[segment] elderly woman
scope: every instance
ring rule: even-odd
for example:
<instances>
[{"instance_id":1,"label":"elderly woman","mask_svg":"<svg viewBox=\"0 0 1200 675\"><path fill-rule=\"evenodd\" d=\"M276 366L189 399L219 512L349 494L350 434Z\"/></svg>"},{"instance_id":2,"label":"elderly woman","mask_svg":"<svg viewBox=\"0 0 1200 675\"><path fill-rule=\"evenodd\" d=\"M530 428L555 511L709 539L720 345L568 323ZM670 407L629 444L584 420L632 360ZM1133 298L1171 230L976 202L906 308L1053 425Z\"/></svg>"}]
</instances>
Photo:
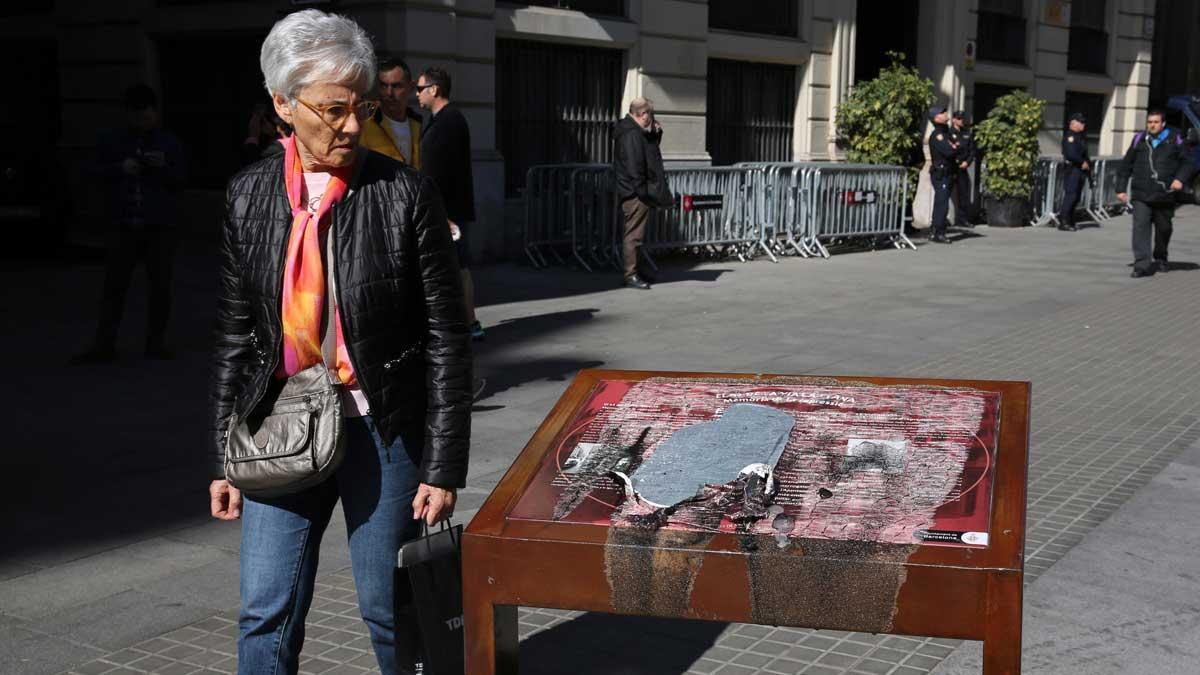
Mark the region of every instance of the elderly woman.
<instances>
[{"instance_id":1,"label":"elderly woman","mask_svg":"<svg viewBox=\"0 0 1200 675\"><path fill-rule=\"evenodd\" d=\"M398 548L417 533L420 518L431 525L449 516L467 471L471 372L468 334L459 272L441 199L430 181L395 160L357 147L363 124L376 106L364 98L376 79L374 49L369 37L352 20L310 9L279 20L261 46L261 68L276 111L294 130L281 154L249 166L229 182L222 238L215 373L212 387L211 512L218 520L242 519L239 673L296 672L312 595L321 539L338 499L342 500L359 603L382 673L408 672L412 665L396 663L393 573ZM332 476L312 487L270 498L243 494L226 479L224 456L231 420L264 415L288 378L323 362L337 382L344 414L344 459Z\"/></svg>"}]
</instances>

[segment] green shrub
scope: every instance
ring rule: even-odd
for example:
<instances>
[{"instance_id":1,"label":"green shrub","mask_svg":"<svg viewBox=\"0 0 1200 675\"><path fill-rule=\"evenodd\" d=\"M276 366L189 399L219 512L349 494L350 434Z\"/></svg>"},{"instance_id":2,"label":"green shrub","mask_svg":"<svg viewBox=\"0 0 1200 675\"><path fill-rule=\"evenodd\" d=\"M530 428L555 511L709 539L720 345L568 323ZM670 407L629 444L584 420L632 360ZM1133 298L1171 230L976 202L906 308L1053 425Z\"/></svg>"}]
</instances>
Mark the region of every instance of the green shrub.
<instances>
[{"instance_id":1,"label":"green shrub","mask_svg":"<svg viewBox=\"0 0 1200 675\"><path fill-rule=\"evenodd\" d=\"M999 98L985 120L975 128L975 141L984 154L986 164L982 186L983 192L994 198L1030 198L1033 175L1039 154L1038 132L1042 126L1044 102L1023 91L1018 90Z\"/></svg>"},{"instance_id":2,"label":"green shrub","mask_svg":"<svg viewBox=\"0 0 1200 675\"><path fill-rule=\"evenodd\" d=\"M932 80L921 77L916 69L903 64L904 54L889 51L892 61L876 78L854 85L845 101L838 106L835 121L838 143L846 149L849 161L857 163L898 165L910 167L909 194L915 194L927 111L936 101Z\"/></svg>"}]
</instances>

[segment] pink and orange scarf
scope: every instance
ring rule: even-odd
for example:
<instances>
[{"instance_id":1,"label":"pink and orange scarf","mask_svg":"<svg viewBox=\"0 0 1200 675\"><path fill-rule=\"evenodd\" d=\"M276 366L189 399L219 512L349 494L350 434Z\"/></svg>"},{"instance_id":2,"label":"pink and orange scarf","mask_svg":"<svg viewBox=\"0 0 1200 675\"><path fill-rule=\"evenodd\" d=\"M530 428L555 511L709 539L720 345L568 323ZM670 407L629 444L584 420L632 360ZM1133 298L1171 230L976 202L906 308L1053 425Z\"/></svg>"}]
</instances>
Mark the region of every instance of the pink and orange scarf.
<instances>
[{"instance_id":1,"label":"pink and orange scarf","mask_svg":"<svg viewBox=\"0 0 1200 675\"><path fill-rule=\"evenodd\" d=\"M294 135L281 141L285 149L284 166L286 193L293 214L284 267L282 305L283 357L276 374L281 380L323 361L321 321L325 303L326 275L322 258L320 232L330 225L330 211L333 205L344 197L348 189L346 172L332 174L315 214L309 212L303 199L303 172ZM333 319L336 327L336 373L342 384L355 385L356 379L344 341L339 307L335 307Z\"/></svg>"}]
</instances>

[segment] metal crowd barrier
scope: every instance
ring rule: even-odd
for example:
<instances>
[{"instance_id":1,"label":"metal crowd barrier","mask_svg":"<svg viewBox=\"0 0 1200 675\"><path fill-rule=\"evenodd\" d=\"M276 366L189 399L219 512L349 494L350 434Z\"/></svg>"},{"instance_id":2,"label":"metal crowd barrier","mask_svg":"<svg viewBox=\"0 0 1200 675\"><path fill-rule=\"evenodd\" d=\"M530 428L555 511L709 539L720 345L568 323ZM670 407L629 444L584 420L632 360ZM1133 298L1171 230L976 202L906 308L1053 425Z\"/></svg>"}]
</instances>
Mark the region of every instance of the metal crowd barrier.
<instances>
[{"instance_id":1,"label":"metal crowd barrier","mask_svg":"<svg viewBox=\"0 0 1200 675\"><path fill-rule=\"evenodd\" d=\"M829 252L823 242L866 236L890 236L892 245L898 248L908 247L916 251L916 246L903 233L904 216L907 197L908 173L904 167L838 164L816 168L812 190L815 199L810 212L814 219L810 234L810 244L822 257L829 258Z\"/></svg>"},{"instance_id":2,"label":"metal crowd barrier","mask_svg":"<svg viewBox=\"0 0 1200 675\"><path fill-rule=\"evenodd\" d=\"M762 189L762 167L706 167L666 170L667 179L672 192L680 197L671 208L655 210L648 224L642 250L648 256L652 251L694 249L711 253L729 253L744 261L751 259L760 250L776 263L777 259L769 244L755 193ZM620 247L621 231L614 231L614 247Z\"/></svg>"},{"instance_id":3,"label":"metal crowd barrier","mask_svg":"<svg viewBox=\"0 0 1200 675\"><path fill-rule=\"evenodd\" d=\"M828 244L857 237L888 236L896 247L915 247L903 233L908 173L901 167L823 163L759 163L725 167L667 169L667 180L677 199L674 205L653 211L641 250L652 267L651 252L683 250L712 255L734 255L744 262L763 253L774 262L783 254L829 257ZM616 196L615 176L610 165L592 164L537 165L528 170L525 194L526 217L524 239L526 255L536 268L572 260L588 271L606 267L621 268L623 219Z\"/></svg>"},{"instance_id":4,"label":"metal crowd barrier","mask_svg":"<svg viewBox=\"0 0 1200 675\"><path fill-rule=\"evenodd\" d=\"M894 246L916 248L904 234L905 213L907 202L907 172L903 167L822 162L772 163L739 165L763 168L763 187L757 192L756 199L766 235L777 252L791 252L804 257L819 256L826 258L830 255L825 243L871 236L888 236Z\"/></svg>"},{"instance_id":5,"label":"metal crowd barrier","mask_svg":"<svg viewBox=\"0 0 1200 675\"><path fill-rule=\"evenodd\" d=\"M572 215L574 196L571 189L574 172L578 169L612 170L607 164L559 164L534 166L527 171L524 197L525 209L524 249L527 256L536 268L547 267L551 258L563 265L567 259L559 252L571 245L574 237Z\"/></svg>"},{"instance_id":6,"label":"metal crowd barrier","mask_svg":"<svg viewBox=\"0 0 1200 675\"><path fill-rule=\"evenodd\" d=\"M1105 156L1092 161L1094 179L1094 188L1089 186L1089 199L1085 208L1089 214L1098 220L1108 220L1130 208L1128 204L1117 199L1116 194L1128 191L1128 185L1119 184L1117 177L1123 156Z\"/></svg>"},{"instance_id":7,"label":"metal crowd barrier","mask_svg":"<svg viewBox=\"0 0 1200 675\"><path fill-rule=\"evenodd\" d=\"M1057 213L1056 204L1061 203L1061 172L1059 168L1061 160L1049 157L1039 157L1034 169L1032 190L1031 195L1032 216L1030 224L1034 226L1042 226L1057 223Z\"/></svg>"},{"instance_id":8,"label":"metal crowd barrier","mask_svg":"<svg viewBox=\"0 0 1200 675\"><path fill-rule=\"evenodd\" d=\"M1116 193L1125 191L1125 186L1117 186L1117 175L1122 156L1106 156L1091 160L1091 180L1085 180L1077 208L1083 210L1098 221L1112 218L1114 213L1122 213L1127 206L1116 198ZM1031 197L1033 209L1031 224L1035 226L1058 225L1064 196L1067 163L1059 158L1041 157L1035 167Z\"/></svg>"},{"instance_id":9,"label":"metal crowd barrier","mask_svg":"<svg viewBox=\"0 0 1200 675\"><path fill-rule=\"evenodd\" d=\"M571 252L578 263L587 271L593 271L593 267L613 266L620 270L621 265L620 252L612 250L608 244L611 240L613 231L622 220L616 194L615 175L611 167L606 165L585 167L572 170L568 194L571 231Z\"/></svg>"}]
</instances>

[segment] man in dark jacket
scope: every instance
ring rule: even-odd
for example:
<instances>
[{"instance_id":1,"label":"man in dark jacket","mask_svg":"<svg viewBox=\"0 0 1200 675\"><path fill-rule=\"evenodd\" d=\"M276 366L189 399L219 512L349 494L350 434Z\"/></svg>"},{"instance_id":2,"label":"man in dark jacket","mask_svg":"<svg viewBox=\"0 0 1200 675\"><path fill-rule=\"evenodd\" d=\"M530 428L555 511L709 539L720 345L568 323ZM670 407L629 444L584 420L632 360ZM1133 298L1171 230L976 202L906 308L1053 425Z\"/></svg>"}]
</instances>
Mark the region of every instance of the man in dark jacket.
<instances>
[{"instance_id":1,"label":"man in dark jacket","mask_svg":"<svg viewBox=\"0 0 1200 675\"><path fill-rule=\"evenodd\" d=\"M1162 110L1152 109L1147 113L1146 131L1138 133L1125 155L1117 176L1118 186L1125 186L1132 176L1131 195L1121 192L1116 196L1125 203L1132 195L1133 215L1132 247L1134 256L1133 278L1151 276L1157 271L1168 272L1168 246L1172 231L1172 220L1175 209L1175 192L1181 190L1190 177L1191 167L1182 135L1165 125L1165 116ZM1151 235L1153 227L1153 252L1151 252Z\"/></svg>"},{"instance_id":2,"label":"man in dark jacket","mask_svg":"<svg viewBox=\"0 0 1200 675\"><path fill-rule=\"evenodd\" d=\"M1063 136L1062 147L1063 160L1067 163L1064 185L1064 194L1060 212L1058 230L1074 231L1078 229L1074 221L1074 212L1078 203L1084 182L1091 169L1089 153L1084 133L1086 129L1086 117L1081 113L1073 113L1069 118L1068 127Z\"/></svg>"},{"instance_id":3,"label":"man in dark jacket","mask_svg":"<svg viewBox=\"0 0 1200 675\"><path fill-rule=\"evenodd\" d=\"M956 225L962 227L974 227L970 220L972 197L972 186L969 170L975 159L976 150L970 122L965 111L959 110L954 112L951 122L950 131L951 142L955 145L956 177L954 185L956 212Z\"/></svg>"},{"instance_id":4,"label":"man in dark jacket","mask_svg":"<svg viewBox=\"0 0 1200 675\"><path fill-rule=\"evenodd\" d=\"M174 243L175 201L184 181L186 170L182 145L174 136L159 127L158 103L156 93L148 85L135 85L125 92L126 126L102 136L97 145L97 173L105 199L109 241L97 329L90 349L73 357L70 362L75 365L110 362L116 359L116 341L133 272L139 261L144 261L147 273L147 316L144 353L148 358L167 359L172 357L165 338L170 307Z\"/></svg>"},{"instance_id":5,"label":"man in dark jacket","mask_svg":"<svg viewBox=\"0 0 1200 675\"><path fill-rule=\"evenodd\" d=\"M637 254L644 238L645 226L652 209L671 206L673 199L667 183L660 147L663 132L661 126L655 121L652 101L639 97L631 102L628 115L617 124L614 133L616 148L614 165L618 197L624 217L623 252L624 270L624 287L647 290L651 287L637 270Z\"/></svg>"},{"instance_id":6,"label":"man in dark jacket","mask_svg":"<svg viewBox=\"0 0 1200 675\"><path fill-rule=\"evenodd\" d=\"M442 195L460 266L471 334L473 339L483 339L485 333L475 314L474 290L470 269L470 254L467 237L470 225L476 216L475 211L469 127L463 114L450 102L451 77L444 69L434 67L426 70L419 76L416 88L419 105L431 112L430 119L422 126L419 150L422 171L432 179Z\"/></svg>"},{"instance_id":7,"label":"man in dark jacket","mask_svg":"<svg viewBox=\"0 0 1200 675\"><path fill-rule=\"evenodd\" d=\"M931 241L935 243L948 244L952 241L946 235L946 228L950 196L957 169L956 156L957 149L954 145L947 122L949 118L946 106L936 105L929 110L928 118L934 125L928 139L931 160L930 175L934 196L931 220Z\"/></svg>"}]
</instances>

